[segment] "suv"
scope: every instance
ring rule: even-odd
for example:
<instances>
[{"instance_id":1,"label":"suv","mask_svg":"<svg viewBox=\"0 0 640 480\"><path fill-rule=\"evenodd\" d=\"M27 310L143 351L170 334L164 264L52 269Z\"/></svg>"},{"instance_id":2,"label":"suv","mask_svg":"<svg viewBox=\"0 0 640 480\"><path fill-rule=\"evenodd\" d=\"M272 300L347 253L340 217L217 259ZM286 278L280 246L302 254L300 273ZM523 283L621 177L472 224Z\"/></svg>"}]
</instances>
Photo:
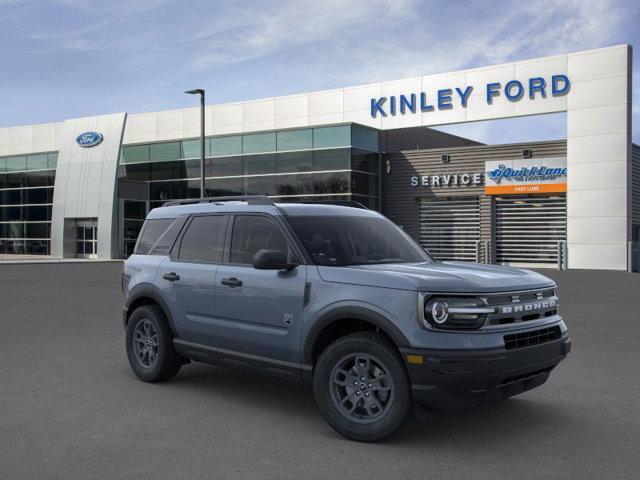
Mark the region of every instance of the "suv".
<instances>
[{"instance_id":1,"label":"suv","mask_svg":"<svg viewBox=\"0 0 640 480\"><path fill-rule=\"evenodd\" d=\"M125 347L132 370L143 382L167 381L191 360L261 372L310 383L323 418L339 433L355 441L378 441L395 431L414 413L423 414L430 410L449 410L496 401L540 386L571 349L567 329L559 313L555 282L544 276L528 270L484 264L436 261L390 220L371 210L342 205L289 203L276 204L266 197L223 197L186 202L170 202L149 212L133 254L123 265Z\"/></svg>"}]
</instances>

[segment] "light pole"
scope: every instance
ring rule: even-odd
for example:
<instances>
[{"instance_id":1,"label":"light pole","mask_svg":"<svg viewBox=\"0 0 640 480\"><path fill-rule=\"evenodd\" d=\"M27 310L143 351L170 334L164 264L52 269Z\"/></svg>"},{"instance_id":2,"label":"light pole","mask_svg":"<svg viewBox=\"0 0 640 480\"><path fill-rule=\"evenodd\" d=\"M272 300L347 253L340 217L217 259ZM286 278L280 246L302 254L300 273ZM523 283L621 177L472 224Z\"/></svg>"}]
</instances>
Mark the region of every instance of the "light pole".
<instances>
[{"instance_id":1,"label":"light pole","mask_svg":"<svg viewBox=\"0 0 640 480\"><path fill-rule=\"evenodd\" d=\"M200 185L200 197L203 198L205 197L205 89L194 89L192 90L185 91L185 93L193 95L198 93L200 95L201 105L201 159L200 168L201 172Z\"/></svg>"}]
</instances>

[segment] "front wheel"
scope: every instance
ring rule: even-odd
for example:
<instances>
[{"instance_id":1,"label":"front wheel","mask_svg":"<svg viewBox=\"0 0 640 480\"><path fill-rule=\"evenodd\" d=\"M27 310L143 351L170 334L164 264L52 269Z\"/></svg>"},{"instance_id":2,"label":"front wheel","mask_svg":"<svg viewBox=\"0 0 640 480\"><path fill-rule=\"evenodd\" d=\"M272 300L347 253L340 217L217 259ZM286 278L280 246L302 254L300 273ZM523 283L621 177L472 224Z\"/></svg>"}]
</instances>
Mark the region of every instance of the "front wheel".
<instances>
[{"instance_id":1,"label":"front wheel","mask_svg":"<svg viewBox=\"0 0 640 480\"><path fill-rule=\"evenodd\" d=\"M315 398L324 418L338 433L352 440L370 442L380 440L394 433L412 415L412 403L409 379L401 359L392 344L383 336L374 332L359 332L339 339L327 347L318 360L314 373L313 384Z\"/></svg>"}]
</instances>

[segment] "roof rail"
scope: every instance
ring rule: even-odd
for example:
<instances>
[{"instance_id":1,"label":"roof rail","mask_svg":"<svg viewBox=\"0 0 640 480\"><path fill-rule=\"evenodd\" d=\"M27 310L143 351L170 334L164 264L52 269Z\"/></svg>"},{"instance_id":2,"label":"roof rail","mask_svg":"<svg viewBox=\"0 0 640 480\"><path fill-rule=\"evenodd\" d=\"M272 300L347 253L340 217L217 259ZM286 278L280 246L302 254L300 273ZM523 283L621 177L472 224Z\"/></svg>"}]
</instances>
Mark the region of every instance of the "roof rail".
<instances>
[{"instance_id":1,"label":"roof rail","mask_svg":"<svg viewBox=\"0 0 640 480\"><path fill-rule=\"evenodd\" d=\"M163 203L162 207L206 203L242 202L253 205L275 205L275 202L268 197L263 195L248 195L244 196L233 196L211 197L192 199L170 201Z\"/></svg>"},{"instance_id":2,"label":"roof rail","mask_svg":"<svg viewBox=\"0 0 640 480\"><path fill-rule=\"evenodd\" d=\"M341 206L345 206L349 207L369 210L369 208L362 204L358 202L351 200L328 200L324 201L312 201L300 202L306 204L321 204Z\"/></svg>"}]
</instances>

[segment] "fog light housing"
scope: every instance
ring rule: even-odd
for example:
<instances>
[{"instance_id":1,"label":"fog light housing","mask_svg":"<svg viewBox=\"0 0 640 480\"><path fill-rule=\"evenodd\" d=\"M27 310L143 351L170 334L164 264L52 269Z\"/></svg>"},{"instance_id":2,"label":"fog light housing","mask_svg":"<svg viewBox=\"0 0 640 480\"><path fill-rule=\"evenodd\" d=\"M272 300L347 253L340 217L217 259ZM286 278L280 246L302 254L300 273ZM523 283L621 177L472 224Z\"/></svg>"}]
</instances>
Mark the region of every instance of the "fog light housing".
<instances>
[{"instance_id":1,"label":"fog light housing","mask_svg":"<svg viewBox=\"0 0 640 480\"><path fill-rule=\"evenodd\" d=\"M427 328L433 327L444 329L476 329L481 327L485 322L489 314L495 312L494 307L488 307L482 299L475 297L433 297L425 301L424 308L424 319L423 326Z\"/></svg>"}]
</instances>

